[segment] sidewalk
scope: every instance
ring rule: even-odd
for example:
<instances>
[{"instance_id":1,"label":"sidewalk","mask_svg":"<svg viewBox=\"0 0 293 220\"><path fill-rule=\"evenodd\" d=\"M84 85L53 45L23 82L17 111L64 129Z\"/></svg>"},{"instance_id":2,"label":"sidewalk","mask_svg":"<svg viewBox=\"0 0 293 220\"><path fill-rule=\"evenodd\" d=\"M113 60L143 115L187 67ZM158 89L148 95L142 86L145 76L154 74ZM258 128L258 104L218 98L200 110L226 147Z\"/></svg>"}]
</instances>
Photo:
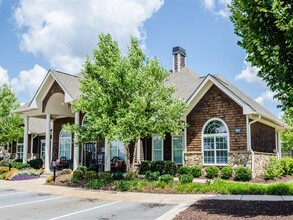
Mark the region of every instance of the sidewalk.
<instances>
[{"instance_id":1,"label":"sidewalk","mask_svg":"<svg viewBox=\"0 0 293 220\"><path fill-rule=\"evenodd\" d=\"M0 180L0 188L4 188L22 190L27 191L48 193L58 195L70 196L84 198L107 200L117 201L138 202L155 203L178 204L191 204L196 201L201 200L234 200L257 201L293 201L293 196L263 195L222 195L200 194L163 194L147 193L125 192L102 191L96 190L90 190L79 188L75 188L59 186L45 185L45 178L38 178L38 179L19 181L8 181Z\"/></svg>"}]
</instances>

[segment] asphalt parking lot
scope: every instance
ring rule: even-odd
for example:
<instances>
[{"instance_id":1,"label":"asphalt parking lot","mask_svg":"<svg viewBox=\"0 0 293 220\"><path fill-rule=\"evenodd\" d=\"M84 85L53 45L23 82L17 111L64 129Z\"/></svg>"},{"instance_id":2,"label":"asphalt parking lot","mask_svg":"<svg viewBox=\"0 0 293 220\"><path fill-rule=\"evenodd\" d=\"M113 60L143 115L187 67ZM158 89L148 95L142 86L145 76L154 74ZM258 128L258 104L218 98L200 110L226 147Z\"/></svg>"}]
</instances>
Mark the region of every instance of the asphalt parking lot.
<instances>
[{"instance_id":1,"label":"asphalt parking lot","mask_svg":"<svg viewBox=\"0 0 293 220\"><path fill-rule=\"evenodd\" d=\"M59 219L99 219L103 220L110 219L117 219L122 220L127 219L156 219L176 206L177 205L171 204L145 203L137 202L110 201L95 199L89 199L67 196L60 196L47 193L41 193L11 189L2 188L0 191L0 219L5 220L44 219L48 220Z\"/></svg>"}]
</instances>

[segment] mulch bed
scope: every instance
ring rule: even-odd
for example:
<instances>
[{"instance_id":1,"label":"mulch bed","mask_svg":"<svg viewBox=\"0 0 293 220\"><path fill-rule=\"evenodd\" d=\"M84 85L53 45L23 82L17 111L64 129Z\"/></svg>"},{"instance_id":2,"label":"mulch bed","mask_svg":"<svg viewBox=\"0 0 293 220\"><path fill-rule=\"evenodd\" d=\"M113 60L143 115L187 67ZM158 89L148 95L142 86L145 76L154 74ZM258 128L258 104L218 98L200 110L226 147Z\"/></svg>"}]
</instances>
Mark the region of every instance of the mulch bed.
<instances>
[{"instance_id":1,"label":"mulch bed","mask_svg":"<svg viewBox=\"0 0 293 220\"><path fill-rule=\"evenodd\" d=\"M253 178L250 182L259 183L268 183L266 184L270 183L279 182L284 182L293 181L293 176L288 175L286 176L282 176L273 180L265 180L264 177L257 177Z\"/></svg>"},{"instance_id":2,"label":"mulch bed","mask_svg":"<svg viewBox=\"0 0 293 220\"><path fill-rule=\"evenodd\" d=\"M196 202L187 209L176 216L173 220L187 220L191 219L202 220L216 220L223 219L227 220L234 219L267 219L272 220L279 219L286 220L293 219L293 201L253 201L219 200L202 200Z\"/></svg>"}]
</instances>

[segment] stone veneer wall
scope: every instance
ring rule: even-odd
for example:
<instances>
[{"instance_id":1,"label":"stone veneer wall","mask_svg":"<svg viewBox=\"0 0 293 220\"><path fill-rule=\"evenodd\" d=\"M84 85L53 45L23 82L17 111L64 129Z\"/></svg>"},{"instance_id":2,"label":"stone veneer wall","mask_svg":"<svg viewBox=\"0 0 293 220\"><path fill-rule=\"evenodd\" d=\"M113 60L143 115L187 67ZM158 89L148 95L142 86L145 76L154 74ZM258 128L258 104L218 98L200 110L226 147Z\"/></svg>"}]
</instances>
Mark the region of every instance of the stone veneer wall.
<instances>
[{"instance_id":1,"label":"stone veneer wall","mask_svg":"<svg viewBox=\"0 0 293 220\"><path fill-rule=\"evenodd\" d=\"M263 172L265 166L271 156L276 156L276 154L272 153L255 152L254 153L254 175L257 176L261 175Z\"/></svg>"}]
</instances>

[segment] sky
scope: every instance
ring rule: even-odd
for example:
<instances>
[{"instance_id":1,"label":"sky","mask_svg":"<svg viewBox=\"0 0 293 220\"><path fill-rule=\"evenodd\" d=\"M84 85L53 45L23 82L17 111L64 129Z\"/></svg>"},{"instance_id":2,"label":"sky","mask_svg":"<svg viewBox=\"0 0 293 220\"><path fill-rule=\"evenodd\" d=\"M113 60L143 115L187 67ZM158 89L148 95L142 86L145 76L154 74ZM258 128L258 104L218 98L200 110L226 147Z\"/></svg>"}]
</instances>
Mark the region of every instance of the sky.
<instances>
[{"instance_id":1,"label":"sky","mask_svg":"<svg viewBox=\"0 0 293 220\"><path fill-rule=\"evenodd\" d=\"M281 114L277 100L273 99L274 94L257 75L258 69L245 61L246 55L245 51L237 45L238 38L234 33L234 28L229 18L229 12L227 6L232 0L106 0L0 0L0 85L6 83L10 85L17 96L19 103L25 103L30 101L50 68L73 74L79 73L86 56L92 56L92 50L96 45L99 33L110 33L114 39L118 41L122 52L126 54L131 34L137 37L145 53L152 58L156 57L165 68L172 69L172 47L181 46L186 50L186 63L193 71L202 76L209 74L219 74L227 80L270 111L279 118Z\"/></svg>"}]
</instances>

